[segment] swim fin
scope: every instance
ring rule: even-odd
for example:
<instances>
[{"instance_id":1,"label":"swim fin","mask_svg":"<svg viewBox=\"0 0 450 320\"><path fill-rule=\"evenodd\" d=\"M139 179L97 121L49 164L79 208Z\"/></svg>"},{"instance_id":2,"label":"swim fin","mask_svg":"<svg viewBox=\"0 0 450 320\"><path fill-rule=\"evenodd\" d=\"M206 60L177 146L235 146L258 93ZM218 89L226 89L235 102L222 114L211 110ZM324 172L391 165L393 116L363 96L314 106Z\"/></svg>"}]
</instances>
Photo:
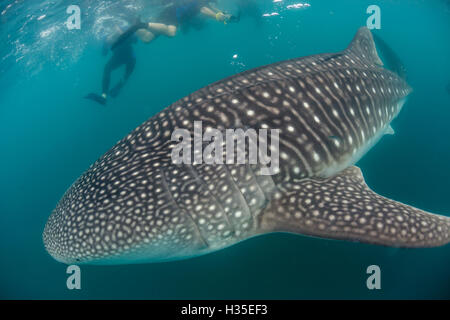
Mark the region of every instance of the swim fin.
<instances>
[{"instance_id":1,"label":"swim fin","mask_svg":"<svg viewBox=\"0 0 450 320\"><path fill-rule=\"evenodd\" d=\"M119 46L123 43L130 37L138 30L147 28L148 25L145 23L139 21L132 26L118 37L118 39L112 44L111 49L113 51Z\"/></svg>"},{"instance_id":2,"label":"swim fin","mask_svg":"<svg viewBox=\"0 0 450 320\"><path fill-rule=\"evenodd\" d=\"M90 93L83 98L88 99L98 103L102 105L106 105L106 98L105 98L102 96L95 93Z\"/></svg>"}]
</instances>

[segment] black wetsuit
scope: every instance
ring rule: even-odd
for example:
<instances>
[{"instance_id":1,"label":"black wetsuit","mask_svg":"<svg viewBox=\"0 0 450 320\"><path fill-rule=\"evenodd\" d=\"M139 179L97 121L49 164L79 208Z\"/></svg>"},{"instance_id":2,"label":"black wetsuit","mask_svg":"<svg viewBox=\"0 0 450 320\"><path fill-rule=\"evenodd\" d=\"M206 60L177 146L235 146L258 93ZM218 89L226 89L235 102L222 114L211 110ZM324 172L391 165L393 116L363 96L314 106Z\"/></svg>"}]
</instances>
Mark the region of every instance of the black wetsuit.
<instances>
[{"instance_id":1,"label":"black wetsuit","mask_svg":"<svg viewBox=\"0 0 450 320\"><path fill-rule=\"evenodd\" d=\"M112 56L107 62L104 68L102 83L102 95L94 93L90 93L83 98L86 98L102 105L106 105L108 95L109 96L116 97L134 70L136 64L136 60L132 45L137 42L137 38L133 35L130 35L123 39L112 51ZM125 66L125 72L123 78L110 90L111 73L121 66ZM103 47L103 55L106 56L110 49L109 45L106 41Z\"/></svg>"},{"instance_id":2,"label":"black wetsuit","mask_svg":"<svg viewBox=\"0 0 450 320\"><path fill-rule=\"evenodd\" d=\"M125 66L125 71L123 79L115 88L119 91L124 84L128 79L134 70L136 63L136 58L133 49L133 44L137 42L136 36L132 36L127 39L122 43L114 49L111 57L106 64L104 68L102 86L102 92L108 94L109 94L110 80L112 71L122 66ZM113 92L112 96L116 96L119 92Z\"/></svg>"}]
</instances>

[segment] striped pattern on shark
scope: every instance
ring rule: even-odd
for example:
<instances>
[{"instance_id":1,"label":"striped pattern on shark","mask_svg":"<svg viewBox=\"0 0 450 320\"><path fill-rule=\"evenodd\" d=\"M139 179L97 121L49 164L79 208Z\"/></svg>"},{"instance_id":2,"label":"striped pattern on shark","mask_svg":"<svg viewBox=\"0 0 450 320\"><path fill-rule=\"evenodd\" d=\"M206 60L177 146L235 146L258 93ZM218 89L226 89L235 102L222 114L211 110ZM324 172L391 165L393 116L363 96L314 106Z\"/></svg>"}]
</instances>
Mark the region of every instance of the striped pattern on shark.
<instances>
[{"instance_id":1,"label":"striped pattern on shark","mask_svg":"<svg viewBox=\"0 0 450 320\"><path fill-rule=\"evenodd\" d=\"M411 89L403 79L382 67L370 31L363 26L358 32L347 49L337 53L315 55L281 62L244 72L207 86L176 102L134 130L91 166L68 190L50 216L44 230L43 238L46 249L56 260L66 263L90 263L107 264L164 261L187 258L218 250L254 236L271 232L290 232L332 239L341 239L397 247L430 247L444 245L450 241L450 218L430 213L380 196L367 187L359 169L353 166L385 133L392 133L390 123L400 111ZM174 165L170 156L175 142L171 140L172 132L179 127L193 131L194 121L202 121L204 130L209 127L221 130L229 128L280 129L279 143L280 161L278 174L270 176L257 175L258 165L231 165Z\"/></svg>"}]
</instances>

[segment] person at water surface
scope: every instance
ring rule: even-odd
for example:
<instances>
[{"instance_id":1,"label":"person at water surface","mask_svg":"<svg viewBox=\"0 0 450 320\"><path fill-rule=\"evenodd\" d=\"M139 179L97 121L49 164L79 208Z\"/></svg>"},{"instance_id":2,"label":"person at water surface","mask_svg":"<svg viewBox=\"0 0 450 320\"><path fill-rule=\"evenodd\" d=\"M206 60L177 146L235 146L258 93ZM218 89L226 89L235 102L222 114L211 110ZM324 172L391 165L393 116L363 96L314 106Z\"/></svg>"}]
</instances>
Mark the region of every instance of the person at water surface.
<instances>
[{"instance_id":1,"label":"person at water surface","mask_svg":"<svg viewBox=\"0 0 450 320\"><path fill-rule=\"evenodd\" d=\"M136 33L140 40L145 43L149 43L156 39L158 36L163 35L169 37L174 37L180 28L185 28L194 22L195 18L200 17L209 18L223 23L239 21L239 18L230 14L226 13L215 7L215 0L176 0L167 4L156 18L147 23L139 22L128 29L112 46L113 50L130 36Z\"/></svg>"},{"instance_id":2,"label":"person at water surface","mask_svg":"<svg viewBox=\"0 0 450 320\"><path fill-rule=\"evenodd\" d=\"M207 0L176 0L166 6L160 14L155 20L148 23L146 28L139 29L136 33L141 40L146 43L150 42L160 35L171 37L175 36L179 28L188 23L194 18L199 15L217 20L217 21L226 23L232 16L224 13L213 5L215 1Z\"/></svg>"},{"instance_id":3,"label":"person at water surface","mask_svg":"<svg viewBox=\"0 0 450 320\"><path fill-rule=\"evenodd\" d=\"M104 68L102 80L102 94L100 95L94 93L90 93L84 98L92 100L100 104L105 105L107 101L108 96L116 97L119 93L135 69L136 61L135 52L134 54L133 46L137 41L137 37L133 35L134 36L129 37L113 50L112 51L112 55L106 64ZM111 90L110 88L111 76L112 72L125 65L125 69L123 77ZM117 27L118 33L108 38L104 43L102 52L105 57L107 55L111 45L124 32L119 28Z\"/></svg>"}]
</instances>

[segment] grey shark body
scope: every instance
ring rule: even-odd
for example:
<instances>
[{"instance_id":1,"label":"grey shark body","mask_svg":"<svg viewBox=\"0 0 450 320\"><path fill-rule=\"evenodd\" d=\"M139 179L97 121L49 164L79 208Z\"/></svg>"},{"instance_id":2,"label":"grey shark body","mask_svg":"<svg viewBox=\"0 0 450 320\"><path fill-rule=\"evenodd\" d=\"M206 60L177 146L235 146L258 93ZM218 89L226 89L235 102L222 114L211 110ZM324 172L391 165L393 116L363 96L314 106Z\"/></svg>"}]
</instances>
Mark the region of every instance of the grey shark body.
<instances>
[{"instance_id":1,"label":"grey shark body","mask_svg":"<svg viewBox=\"0 0 450 320\"><path fill-rule=\"evenodd\" d=\"M256 235L272 232L290 232L332 239L341 239L397 247L429 247L443 245L450 241L450 218L425 212L407 205L379 196L367 187L359 169L352 165L383 135L391 132L390 123L397 115L411 89L403 79L382 67L369 29L361 28L347 49L338 53L316 55L282 62L241 73L208 86L176 102L138 127L90 167L68 190L51 215L45 227L43 238L46 249L56 260L66 263L91 263L106 264L165 261L191 257L221 249ZM232 165L174 165L170 157L174 144L170 136L177 127L192 131L195 120L203 121L203 128L280 128L279 144L280 160L278 173L270 176L258 175L258 165Z\"/></svg>"}]
</instances>

